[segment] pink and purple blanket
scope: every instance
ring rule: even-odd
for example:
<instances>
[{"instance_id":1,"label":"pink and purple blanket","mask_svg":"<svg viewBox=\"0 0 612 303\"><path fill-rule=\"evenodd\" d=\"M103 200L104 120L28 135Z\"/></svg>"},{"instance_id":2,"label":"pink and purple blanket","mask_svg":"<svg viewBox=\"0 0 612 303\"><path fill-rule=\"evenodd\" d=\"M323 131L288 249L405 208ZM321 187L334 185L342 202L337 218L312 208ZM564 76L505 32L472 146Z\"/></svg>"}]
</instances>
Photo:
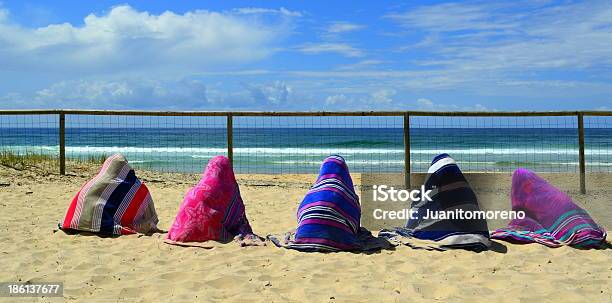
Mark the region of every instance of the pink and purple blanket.
<instances>
[{"instance_id":1,"label":"pink and purple blanket","mask_svg":"<svg viewBox=\"0 0 612 303\"><path fill-rule=\"evenodd\" d=\"M167 242L173 244L178 244L186 242L202 242L210 240L228 242L236 237L257 239L253 232L246 215L245 208L229 159L223 156L216 156L210 160L199 182L187 192L172 225L168 231Z\"/></svg>"},{"instance_id":2,"label":"pink and purple blanket","mask_svg":"<svg viewBox=\"0 0 612 303\"><path fill-rule=\"evenodd\" d=\"M518 169L513 173L511 195L512 211L524 211L526 215L523 219L513 219L506 228L496 230L491 234L491 238L503 240L514 243L539 243L551 247L558 247L564 244L579 248L599 248L605 243L606 233L604 229L596 223L584 209L575 204L568 195L556 188L534 173L526 169Z\"/></svg>"}]
</instances>

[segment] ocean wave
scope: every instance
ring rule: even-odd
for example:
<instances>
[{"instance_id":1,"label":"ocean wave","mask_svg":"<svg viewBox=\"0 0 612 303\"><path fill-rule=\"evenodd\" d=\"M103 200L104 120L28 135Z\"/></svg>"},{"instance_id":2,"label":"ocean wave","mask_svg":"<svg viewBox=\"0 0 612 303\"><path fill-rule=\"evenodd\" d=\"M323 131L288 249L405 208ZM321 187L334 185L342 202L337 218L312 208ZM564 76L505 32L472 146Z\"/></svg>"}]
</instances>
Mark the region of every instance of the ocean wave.
<instances>
[{"instance_id":1,"label":"ocean wave","mask_svg":"<svg viewBox=\"0 0 612 303\"><path fill-rule=\"evenodd\" d=\"M469 167L473 165L487 165L492 167L507 166L578 166L579 162L513 162L511 161L500 163L500 161L460 161L459 165ZM351 165L371 166L382 165L404 165L404 160L354 160L348 159L347 162ZM316 165L320 165L322 161L311 161L289 160L283 161L271 161L272 164ZM612 162L588 162L589 166L612 166ZM412 161L410 164L418 166L429 166L431 162L429 161Z\"/></svg>"},{"instance_id":2,"label":"ocean wave","mask_svg":"<svg viewBox=\"0 0 612 303\"><path fill-rule=\"evenodd\" d=\"M114 153L137 154L159 153L174 154L178 153L197 158L226 153L227 148L211 147L130 147L108 146L67 146L65 151L69 154L109 154ZM366 148L319 148L297 147L237 147L233 149L235 155L245 154L268 155L327 155L331 154L352 155L366 155L389 154L400 155L404 153L404 149ZM454 149L421 149L412 147L411 154L417 155L435 155L443 152L452 155L526 155L578 155L578 149L569 149L535 148L531 149L523 148L476 148ZM18 152L37 151L55 153L59 152L59 146L1 146L0 150L5 150ZM612 150L598 149L592 149L586 148L585 155L612 155Z\"/></svg>"},{"instance_id":3,"label":"ocean wave","mask_svg":"<svg viewBox=\"0 0 612 303\"><path fill-rule=\"evenodd\" d=\"M372 140L351 140L349 141L344 141L332 142L326 145L333 147L370 147L383 146L387 145L387 146L396 144L393 142L386 141Z\"/></svg>"}]
</instances>

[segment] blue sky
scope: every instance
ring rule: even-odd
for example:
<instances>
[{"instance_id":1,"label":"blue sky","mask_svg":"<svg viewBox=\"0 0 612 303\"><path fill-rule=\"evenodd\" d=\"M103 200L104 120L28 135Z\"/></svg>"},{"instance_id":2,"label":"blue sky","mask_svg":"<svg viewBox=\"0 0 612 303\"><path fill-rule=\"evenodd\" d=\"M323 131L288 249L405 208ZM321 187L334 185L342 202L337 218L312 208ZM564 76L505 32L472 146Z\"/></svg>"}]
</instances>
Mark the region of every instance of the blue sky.
<instances>
[{"instance_id":1,"label":"blue sky","mask_svg":"<svg viewBox=\"0 0 612 303\"><path fill-rule=\"evenodd\" d=\"M383 1L132 1L0 1L0 108L66 108L198 110L537 110L612 109L612 1L472 1L466 2L412 1L406 5Z\"/></svg>"}]
</instances>

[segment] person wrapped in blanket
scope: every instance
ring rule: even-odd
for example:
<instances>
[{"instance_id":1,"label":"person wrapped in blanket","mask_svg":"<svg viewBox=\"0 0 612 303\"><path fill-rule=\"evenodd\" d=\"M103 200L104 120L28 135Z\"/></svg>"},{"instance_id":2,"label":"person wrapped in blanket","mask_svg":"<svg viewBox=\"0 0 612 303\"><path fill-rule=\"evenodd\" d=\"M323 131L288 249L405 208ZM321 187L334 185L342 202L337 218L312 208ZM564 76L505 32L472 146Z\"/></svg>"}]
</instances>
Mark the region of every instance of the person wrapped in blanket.
<instances>
[{"instance_id":1,"label":"person wrapped in blanket","mask_svg":"<svg viewBox=\"0 0 612 303\"><path fill-rule=\"evenodd\" d=\"M359 202L359 198L355 192L353 182L344 158L338 155L331 155L324 160L321 166L319 175L314 184L305 195L297 210L297 218L298 226L295 232L290 232L285 235L284 240L272 235L267 236L276 246L308 252L368 251L390 247L386 240L374 238L371 233L364 228L360 227L361 209Z\"/></svg>"},{"instance_id":2,"label":"person wrapped in blanket","mask_svg":"<svg viewBox=\"0 0 612 303\"><path fill-rule=\"evenodd\" d=\"M167 234L166 243L184 246L202 246L197 243L211 240L222 242L236 241L242 246L256 246L265 245L264 239L254 234L246 216L245 206L241 197L239 188L229 159L223 156L216 156L210 160L199 182L187 192L175 218Z\"/></svg>"},{"instance_id":3,"label":"person wrapped in blanket","mask_svg":"<svg viewBox=\"0 0 612 303\"><path fill-rule=\"evenodd\" d=\"M567 245L579 248L596 248L605 247L606 231L594 221L590 215L582 208L575 204L568 195L556 188L534 173L526 169L521 168L514 172L512 178L511 201L512 211L525 211L525 217L520 219L513 219L506 228L498 229L491 233L491 238L503 240L513 243L539 243L551 247L559 247L563 245Z\"/></svg>"},{"instance_id":4,"label":"person wrapped in blanket","mask_svg":"<svg viewBox=\"0 0 612 303\"><path fill-rule=\"evenodd\" d=\"M139 233L146 234L157 232L158 219L153 201L146 185L140 181L124 156L120 154L116 154L106 159L97 175L83 185L72 201L68 209L63 222L59 224L59 228L66 232L89 232L107 235L119 235Z\"/></svg>"},{"instance_id":5,"label":"person wrapped in blanket","mask_svg":"<svg viewBox=\"0 0 612 303\"><path fill-rule=\"evenodd\" d=\"M447 154L441 154L433 158L424 186L425 191L431 190L429 196L432 200L423 199L413 202L410 210L413 215L409 218L405 227L383 230L378 235L415 248L431 250L464 249L478 252L488 250L491 245L486 219L444 218L439 217L435 218L428 214L459 210L466 211L480 211L476 195L462 173L455 160Z\"/></svg>"}]
</instances>

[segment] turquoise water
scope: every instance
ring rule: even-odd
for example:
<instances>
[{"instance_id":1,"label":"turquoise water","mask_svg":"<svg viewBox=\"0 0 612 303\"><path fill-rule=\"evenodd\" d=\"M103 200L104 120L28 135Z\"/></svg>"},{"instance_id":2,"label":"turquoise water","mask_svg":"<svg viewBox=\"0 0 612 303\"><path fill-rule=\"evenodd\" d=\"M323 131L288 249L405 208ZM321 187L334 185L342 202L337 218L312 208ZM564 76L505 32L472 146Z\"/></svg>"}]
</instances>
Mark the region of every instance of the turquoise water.
<instances>
[{"instance_id":1,"label":"turquoise water","mask_svg":"<svg viewBox=\"0 0 612 303\"><path fill-rule=\"evenodd\" d=\"M331 153L340 154L346 158L353 172L402 172L404 160L403 130L399 128L234 128L234 167L240 173L316 173L323 158ZM539 171L576 172L578 163L578 141L576 129L550 128L417 128L410 131L411 160L413 171L426 171L429 161L437 154L445 152L457 159L463 170L470 171L511 171L518 167L527 167ZM122 152L134 166L164 171L187 172L200 172L212 155L227 155L226 128L70 128L66 130L66 152L68 158L86 158L91 155L108 155ZM21 153L31 152L57 155L59 151L58 130L50 128L1 128L0 149ZM589 171L612 171L612 128L586 129L586 157Z\"/></svg>"}]
</instances>

